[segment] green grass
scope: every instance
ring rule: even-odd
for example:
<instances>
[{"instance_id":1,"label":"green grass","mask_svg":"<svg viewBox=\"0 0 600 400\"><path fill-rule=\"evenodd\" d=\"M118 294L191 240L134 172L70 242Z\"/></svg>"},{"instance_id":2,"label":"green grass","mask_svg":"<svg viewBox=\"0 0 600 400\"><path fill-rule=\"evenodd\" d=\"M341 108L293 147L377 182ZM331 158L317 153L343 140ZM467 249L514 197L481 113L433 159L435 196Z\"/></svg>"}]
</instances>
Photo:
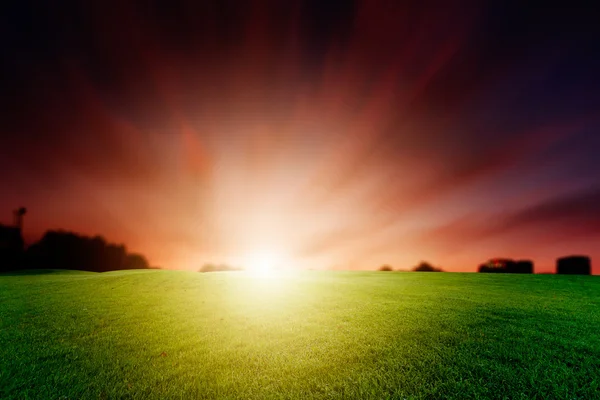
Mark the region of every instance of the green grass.
<instances>
[{"instance_id":1,"label":"green grass","mask_svg":"<svg viewBox=\"0 0 600 400\"><path fill-rule=\"evenodd\" d=\"M140 271L101 273L54 273L0 275L0 399L95 399L308 398L402 399L406 398L589 399L600 396L600 278L580 276L367 272L308 272L266 281L240 273L199 273L168 271Z\"/></svg>"}]
</instances>

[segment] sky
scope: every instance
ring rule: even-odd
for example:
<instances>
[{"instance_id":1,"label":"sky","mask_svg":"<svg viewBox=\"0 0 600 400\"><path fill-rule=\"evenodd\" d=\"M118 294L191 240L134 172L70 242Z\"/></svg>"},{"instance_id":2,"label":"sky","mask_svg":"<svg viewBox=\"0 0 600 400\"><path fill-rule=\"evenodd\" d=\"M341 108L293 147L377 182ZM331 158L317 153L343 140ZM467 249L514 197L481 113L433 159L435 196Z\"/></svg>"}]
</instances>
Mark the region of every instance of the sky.
<instances>
[{"instance_id":1,"label":"sky","mask_svg":"<svg viewBox=\"0 0 600 400\"><path fill-rule=\"evenodd\" d=\"M555 271L555 258L572 254L591 255L594 274L600 274L600 156L600 32L593 9L557 7L542 1L268 1L35 1L3 3L0 19L0 172L0 223L10 224L14 208L25 205L24 235L29 244L49 229L66 229L126 244L129 250L144 253L154 266L196 270L207 262L242 265L257 254L276 254L280 261L293 268L375 269L384 264L405 270L424 260L449 271L473 271L492 256L534 260L536 272Z\"/></svg>"}]
</instances>

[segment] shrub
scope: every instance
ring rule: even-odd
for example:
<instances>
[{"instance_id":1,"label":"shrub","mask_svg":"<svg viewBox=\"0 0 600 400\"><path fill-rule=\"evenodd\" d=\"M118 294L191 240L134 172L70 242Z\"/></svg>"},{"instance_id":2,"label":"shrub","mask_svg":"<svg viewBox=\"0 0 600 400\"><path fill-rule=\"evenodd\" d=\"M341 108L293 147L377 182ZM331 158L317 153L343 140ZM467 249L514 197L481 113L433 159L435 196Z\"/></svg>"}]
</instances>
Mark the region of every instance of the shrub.
<instances>
[{"instance_id":1,"label":"shrub","mask_svg":"<svg viewBox=\"0 0 600 400\"><path fill-rule=\"evenodd\" d=\"M124 269L150 269L149 263L145 257L140 254L135 253L129 254L125 257L125 262Z\"/></svg>"},{"instance_id":2,"label":"shrub","mask_svg":"<svg viewBox=\"0 0 600 400\"><path fill-rule=\"evenodd\" d=\"M213 264L207 263L200 268L199 272L208 272L227 271L239 271L242 269L223 264Z\"/></svg>"},{"instance_id":3,"label":"shrub","mask_svg":"<svg viewBox=\"0 0 600 400\"><path fill-rule=\"evenodd\" d=\"M416 272L442 272L444 271L440 268L436 268L434 267L430 264L426 262L422 261L419 265L415 266L412 270Z\"/></svg>"}]
</instances>

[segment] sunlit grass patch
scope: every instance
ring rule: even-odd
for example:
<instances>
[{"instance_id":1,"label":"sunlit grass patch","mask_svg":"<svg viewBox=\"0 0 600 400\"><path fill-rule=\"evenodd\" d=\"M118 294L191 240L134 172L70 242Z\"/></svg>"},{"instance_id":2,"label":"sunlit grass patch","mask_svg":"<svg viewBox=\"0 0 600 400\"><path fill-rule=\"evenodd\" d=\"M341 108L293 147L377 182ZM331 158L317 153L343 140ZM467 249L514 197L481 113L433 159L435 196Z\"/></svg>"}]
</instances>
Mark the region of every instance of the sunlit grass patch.
<instances>
[{"instance_id":1,"label":"sunlit grass patch","mask_svg":"<svg viewBox=\"0 0 600 400\"><path fill-rule=\"evenodd\" d=\"M135 271L94 274L59 273L0 276L0 399L9 398L343 398L594 398L600 389L600 279L594 277L352 272L288 272L268 277L244 272L197 273L170 271Z\"/></svg>"}]
</instances>

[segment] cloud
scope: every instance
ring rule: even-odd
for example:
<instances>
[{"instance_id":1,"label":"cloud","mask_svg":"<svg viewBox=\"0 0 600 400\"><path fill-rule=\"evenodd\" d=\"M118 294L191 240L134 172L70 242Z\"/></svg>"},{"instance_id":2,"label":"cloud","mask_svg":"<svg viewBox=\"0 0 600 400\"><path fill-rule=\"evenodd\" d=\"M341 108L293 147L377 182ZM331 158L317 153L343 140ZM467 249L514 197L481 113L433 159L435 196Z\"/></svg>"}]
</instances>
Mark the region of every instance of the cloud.
<instances>
[{"instance_id":1,"label":"cloud","mask_svg":"<svg viewBox=\"0 0 600 400\"><path fill-rule=\"evenodd\" d=\"M565 194L541 201L531 206L523 207L516 211L489 215L480 215L472 213L416 235L418 244L423 245L427 244L444 248L450 251L466 246L477 246L484 241L500 239L509 243L514 247L528 246L533 247L543 246L559 241L572 241L582 237L591 237L600 235L600 188L594 188L588 190ZM530 244L516 243L523 238L522 232L531 232L526 239Z\"/></svg>"},{"instance_id":2,"label":"cloud","mask_svg":"<svg viewBox=\"0 0 600 400\"><path fill-rule=\"evenodd\" d=\"M565 235L569 236L578 235L600 235L600 186L584 191L563 195L524 209L510 216L503 221L501 230L510 231L525 227L545 225L554 226L555 232L548 235Z\"/></svg>"}]
</instances>

